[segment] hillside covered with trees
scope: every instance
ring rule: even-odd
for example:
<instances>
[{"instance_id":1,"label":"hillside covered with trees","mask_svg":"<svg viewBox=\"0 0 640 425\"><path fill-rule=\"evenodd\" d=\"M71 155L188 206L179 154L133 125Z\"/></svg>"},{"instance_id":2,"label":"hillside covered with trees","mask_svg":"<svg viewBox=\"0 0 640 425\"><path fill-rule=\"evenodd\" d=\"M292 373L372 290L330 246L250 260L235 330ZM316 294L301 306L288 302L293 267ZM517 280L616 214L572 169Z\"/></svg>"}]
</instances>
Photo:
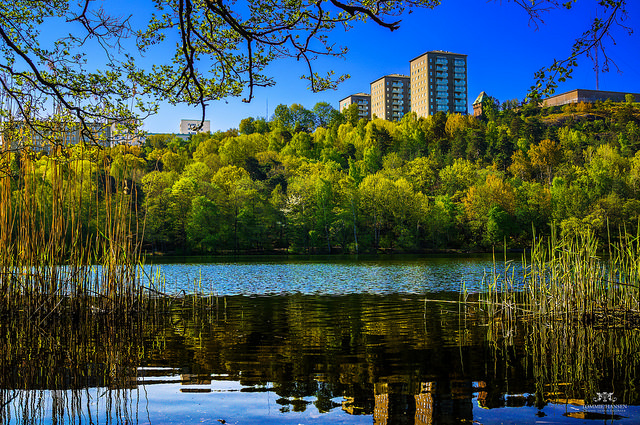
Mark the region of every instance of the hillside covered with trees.
<instances>
[{"instance_id":1,"label":"hillside covered with trees","mask_svg":"<svg viewBox=\"0 0 640 425\"><path fill-rule=\"evenodd\" d=\"M635 234L640 214L640 105L629 98L627 102L567 105L561 108L519 107L515 101L488 103L483 117L439 113L425 119L408 113L400 122L358 120L355 108L340 114L324 102L309 111L300 105L278 106L271 120L245 118L236 130L194 135L188 141L169 135L150 135L142 146L117 146L110 149L82 146L68 147L53 157L33 152L36 179L30 182L13 179L12 188L15 200L28 191L47 191L47 164L63 157L70 176L82 173L99 177L94 184L67 191L68 210L86 215L82 230L89 240L104 212L83 210L82 198L100 198L101 184L108 182L109 189L131 197L130 207L138 217L137 231L144 237L143 249L150 252L208 254L239 252L352 253L375 252L419 252L448 249L487 250L494 246L520 248L530 245L534 233L547 234L552 226L564 233L592 229L604 240L622 228ZM12 156L14 169L27 153Z\"/></svg>"}]
</instances>

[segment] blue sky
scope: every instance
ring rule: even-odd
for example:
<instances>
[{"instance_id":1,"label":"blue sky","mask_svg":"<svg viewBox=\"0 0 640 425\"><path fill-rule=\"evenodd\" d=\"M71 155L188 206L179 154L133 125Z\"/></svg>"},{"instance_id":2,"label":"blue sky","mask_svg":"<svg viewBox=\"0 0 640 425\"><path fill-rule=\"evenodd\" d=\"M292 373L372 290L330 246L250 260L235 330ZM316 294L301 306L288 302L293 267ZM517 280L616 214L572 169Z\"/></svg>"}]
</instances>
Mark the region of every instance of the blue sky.
<instances>
[{"instance_id":1,"label":"blue sky","mask_svg":"<svg viewBox=\"0 0 640 425\"><path fill-rule=\"evenodd\" d=\"M542 67L550 65L554 58L565 58L570 52L573 39L587 29L596 12L594 0L579 1L571 11L558 10L545 15L545 24L539 26L529 25L528 15L516 3L505 1L461 0L443 0L443 4L433 10L418 10L402 17L401 29L391 32L372 23L360 24L348 32L337 31L331 35L338 44L345 45L350 49L345 58L321 58L315 64L317 71L335 70L336 74L348 73L352 77L334 90L313 94L307 87L307 81L298 78L305 72L304 64L289 59L271 64L267 71L276 79L276 87L256 89L254 100L248 105L235 98L210 103L207 113L212 131L236 128L242 118L270 115L278 104L299 103L310 109L318 102L325 101L338 108L338 101L350 94L369 91L369 84L381 76L392 73L409 74L409 60L429 50L444 50L468 55L468 90L469 104L483 90L502 101L515 98L522 99L533 82L533 74ZM615 44L610 40L606 41L607 52L620 68L620 73L613 66L608 73L600 73L600 90L607 90L640 93L640 8L637 0L629 0L627 26L639 30L630 35L621 29L614 30ZM144 129L148 132L178 132L180 119L200 118L198 109L185 106L162 105L159 113L145 120ZM572 79L558 86L557 93L579 88L596 89L596 79L593 63L586 57L581 59Z\"/></svg>"}]
</instances>

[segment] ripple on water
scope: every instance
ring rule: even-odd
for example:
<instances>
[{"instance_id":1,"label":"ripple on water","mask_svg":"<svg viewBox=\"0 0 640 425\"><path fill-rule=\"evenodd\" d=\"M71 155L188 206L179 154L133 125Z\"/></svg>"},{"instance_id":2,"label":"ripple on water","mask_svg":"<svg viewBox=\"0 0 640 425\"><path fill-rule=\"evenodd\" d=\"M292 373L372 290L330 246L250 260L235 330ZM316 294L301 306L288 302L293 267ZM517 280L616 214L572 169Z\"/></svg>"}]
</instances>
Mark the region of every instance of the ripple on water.
<instances>
[{"instance_id":1,"label":"ripple on water","mask_svg":"<svg viewBox=\"0 0 640 425\"><path fill-rule=\"evenodd\" d=\"M166 264L153 266L166 278L164 289L168 292L200 292L224 295L320 294L339 295L354 293L387 294L398 293L419 293L447 291L458 292L464 282L468 291L474 292L480 290L483 277L494 269L492 258L485 256L478 257L422 258L402 261L392 260L360 261L283 261L194 264Z\"/></svg>"}]
</instances>

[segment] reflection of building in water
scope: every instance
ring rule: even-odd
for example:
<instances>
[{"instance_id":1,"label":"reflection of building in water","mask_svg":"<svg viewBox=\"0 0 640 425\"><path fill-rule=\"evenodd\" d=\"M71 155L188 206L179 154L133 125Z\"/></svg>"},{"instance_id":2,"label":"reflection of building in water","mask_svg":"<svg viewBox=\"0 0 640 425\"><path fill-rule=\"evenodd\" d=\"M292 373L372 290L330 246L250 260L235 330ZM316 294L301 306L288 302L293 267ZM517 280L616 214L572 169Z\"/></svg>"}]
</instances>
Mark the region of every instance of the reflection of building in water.
<instances>
[{"instance_id":1,"label":"reflection of building in water","mask_svg":"<svg viewBox=\"0 0 640 425\"><path fill-rule=\"evenodd\" d=\"M375 394L374 420L374 424L378 425L387 423L387 419L389 415L389 405L388 407L389 400L389 396L386 392L382 394Z\"/></svg>"},{"instance_id":2,"label":"reflection of building in water","mask_svg":"<svg viewBox=\"0 0 640 425\"><path fill-rule=\"evenodd\" d=\"M488 393L486 389L487 386L485 381L478 381L476 384L476 388L478 391L477 400L479 407L484 408L489 408L487 404Z\"/></svg>"},{"instance_id":3,"label":"reflection of building in water","mask_svg":"<svg viewBox=\"0 0 640 425\"><path fill-rule=\"evenodd\" d=\"M375 404L374 413L374 425L382 425L413 423L410 420L416 407L413 393L408 382L383 382L375 384L374 389Z\"/></svg>"},{"instance_id":4,"label":"reflection of building in water","mask_svg":"<svg viewBox=\"0 0 640 425\"><path fill-rule=\"evenodd\" d=\"M403 424L428 425L436 423L457 423L462 420L473 420L472 394L473 386L470 380L444 380L437 385L435 381L431 382L411 383L408 378L406 382L380 382L374 385L374 394L375 406L373 410L373 424L378 425Z\"/></svg>"},{"instance_id":5,"label":"reflection of building in water","mask_svg":"<svg viewBox=\"0 0 640 425\"><path fill-rule=\"evenodd\" d=\"M416 406L415 421L415 425L432 424L433 422L434 399L433 394L435 391L435 382L423 382L421 385L420 392L415 395Z\"/></svg>"},{"instance_id":6,"label":"reflection of building in water","mask_svg":"<svg viewBox=\"0 0 640 425\"><path fill-rule=\"evenodd\" d=\"M352 415L367 415L372 413L370 399L362 397L345 397L342 403L342 410Z\"/></svg>"},{"instance_id":7,"label":"reflection of building in water","mask_svg":"<svg viewBox=\"0 0 640 425\"><path fill-rule=\"evenodd\" d=\"M211 379L209 375L180 374L180 381L182 386L190 386L188 387L180 388L180 392L187 393L207 393L211 392Z\"/></svg>"}]
</instances>

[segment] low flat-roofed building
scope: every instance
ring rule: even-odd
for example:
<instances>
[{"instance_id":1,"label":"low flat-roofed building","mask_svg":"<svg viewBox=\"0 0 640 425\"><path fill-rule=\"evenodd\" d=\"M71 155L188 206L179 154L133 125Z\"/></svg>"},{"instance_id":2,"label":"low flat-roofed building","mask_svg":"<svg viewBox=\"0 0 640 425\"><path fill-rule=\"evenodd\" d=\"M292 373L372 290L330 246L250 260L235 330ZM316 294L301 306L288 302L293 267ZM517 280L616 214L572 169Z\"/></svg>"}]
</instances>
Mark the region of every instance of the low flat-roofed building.
<instances>
[{"instance_id":1,"label":"low flat-roofed building","mask_svg":"<svg viewBox=\"0 0 640 425\"><path fill-rule=\"evenodd\" d=\"M357 93L346 97L340 101L339 108L340 112L344 112L351 104L358 104L358 114L359 118L371 119L371 98L370 94L366 93Z\"/></svg>"},{"instance_id":2,"label":"low flat-roofed building","mask_svg":"<svg viewBox=\"0 0 640 425\"><path fill-rule=\"evenodd\" d=\"M29 123L22 121L5 121L0 124L0 144L11 149L19 149L27 147L37 151L47 151L51 145L70 146L83 142L107 147L112 145L111 125L102 123L88 122L83 126L80 122L68 121L35 120Z\"/></svg>"},{"instance_id":3,"label":"low flat-roofed building","mask_svg":"<svg viewBox=\"0 0 640 425\"><path fill-rule=\"evenodd\" d=\"M182 119L180 123L180 134L194 134L206 132L210 132L210 120L206 120L202 121L201 119Z\"/></svg>"},{"instance_id":4,"label":"low flat-roofed building","mask_svg":"<svg viewBox=\"0 0 640 425\"><path fill-rule=\"evenodd\" d=\"M582 102L589 103L593 103L597 101L603 101L610 100L614 102L624 102L627 94L632 94L636 101L640 101L640 94L636 93L594 90L580 89L575 89L564 93L552 96L542 101L542 106L546 107L557 106L561 106L567 104L578 103Z\"/></svg>"}]
</instances>

